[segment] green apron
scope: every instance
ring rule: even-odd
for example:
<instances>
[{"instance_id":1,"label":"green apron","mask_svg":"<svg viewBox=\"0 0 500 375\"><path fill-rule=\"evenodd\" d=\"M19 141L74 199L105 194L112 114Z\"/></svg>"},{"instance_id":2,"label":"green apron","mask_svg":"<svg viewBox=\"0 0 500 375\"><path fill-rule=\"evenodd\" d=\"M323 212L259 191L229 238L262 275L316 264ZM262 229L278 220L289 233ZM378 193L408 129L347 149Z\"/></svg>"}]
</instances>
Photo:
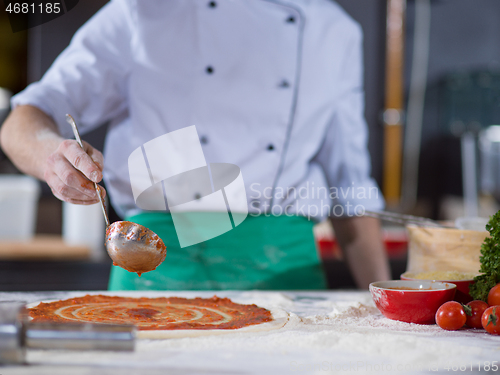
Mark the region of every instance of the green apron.
<instances>
[{"instance_id":1,"label":"green apron","mask_svg":"<svg viewBox=\"0 0 500 375\"><path fill-rule=\"evenodd\" d=\"M277 290L310 289L326 289L326 281L321 263L316 248L313 235L313 223L305 218L297 216L248 216L240 225L221 235L204 242L182 248L179 244L171 215L167 213L142 213L126 219L141 224L158 234L167 246L167 253L165 261L153 271L145 273L140 277L119 267L112 266L109 285L109 290L176 290L273 289Z\"/></svg>"}]
</instances>

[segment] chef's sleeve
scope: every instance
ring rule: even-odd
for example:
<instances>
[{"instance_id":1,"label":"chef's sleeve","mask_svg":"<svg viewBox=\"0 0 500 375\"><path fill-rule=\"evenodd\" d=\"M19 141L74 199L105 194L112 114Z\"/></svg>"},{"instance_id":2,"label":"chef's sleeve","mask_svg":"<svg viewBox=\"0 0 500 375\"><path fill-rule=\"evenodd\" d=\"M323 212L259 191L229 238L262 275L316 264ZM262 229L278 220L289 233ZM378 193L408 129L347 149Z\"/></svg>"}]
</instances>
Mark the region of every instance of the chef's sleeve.
<instances>
[{"instance_id":1,"label":"chef's sleeve","mask_svg":"<svg viewBox=\"0 0 500 375\"><path fill-rule=\"evenodd\" d=\"M315 159L323 168L330 190L330 195L332 202L331 216L337 217L360 215L363 210L381 210L384 205L384 201L376 182L370 177L371 165L369 153L367 148L368 132L367 126L364 116L363 61L361 27L355 23L350 31L345 33L346 37L343 44L343 50L339 51L341 58L341 65L338 77L338 94L331 100L335 109L327 127L323 143Z\"/></svg>"},{"instance_id":2,"label":"chef's sleeve","mask_svg":"<svg viewBox=\"0 0 500 375\"><path fill-rule=\"evenodd\" d=\"M72 137L71 127L66 123L65 114L69 113L75 118L82 132L89 131L111 119L126 109L126 94L127 78L130 65L131 18L124 1L110 1L77 31L70 44L58 57L40 81L31 84L23 91L12 98L12 108L18 105L33 105L51 116L57 124L62 136Z\"/></svg>"}]
</instances>

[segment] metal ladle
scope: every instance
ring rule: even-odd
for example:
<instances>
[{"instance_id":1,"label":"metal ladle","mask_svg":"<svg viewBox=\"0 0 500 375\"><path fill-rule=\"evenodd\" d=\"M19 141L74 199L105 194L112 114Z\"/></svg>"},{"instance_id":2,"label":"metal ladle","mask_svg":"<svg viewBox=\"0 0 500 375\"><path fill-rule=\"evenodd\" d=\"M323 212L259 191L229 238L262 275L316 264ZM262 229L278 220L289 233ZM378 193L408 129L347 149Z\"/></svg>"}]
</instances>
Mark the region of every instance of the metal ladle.
<instances>
[{"instance_id":1,"label":"metal ladle","mask_svg":"<svg viewBox=\"0 0 500 375\"><path fill-rule=\"evenodd\" d=\"M140 276L142 273L154 270L157 266L163 262L166 256L166 247L160 237L152 231L141 225L127 221L117 221L111 224L107 215L103 198L100 193L100 188L94 181L94 184L106 222L106 234L105 247L114 265L119 266L131 272L136 272ZM72 127L77 143L84 149L75 120L71 115L66 114L66 120Z\"/></svg>"}]
</instances>

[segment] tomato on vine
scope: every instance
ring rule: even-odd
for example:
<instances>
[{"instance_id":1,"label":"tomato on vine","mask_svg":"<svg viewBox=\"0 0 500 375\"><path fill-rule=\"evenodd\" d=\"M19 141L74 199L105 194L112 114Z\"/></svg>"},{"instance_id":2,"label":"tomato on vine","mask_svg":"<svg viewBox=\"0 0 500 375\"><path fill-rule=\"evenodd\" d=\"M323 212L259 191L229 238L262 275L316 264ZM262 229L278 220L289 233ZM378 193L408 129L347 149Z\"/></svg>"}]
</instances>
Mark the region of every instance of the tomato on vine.
<instances>
[{"instance_id":1,"label":"tomato on vine","mask_svg":"<svg viewBox=\"0 0 500 375\"><path fill-rule=\"evenodd\" d=\"M471 301L464 306L464 309L466 313L466 326L473 328L483 328L482 325L481 319L484 312L489 306L486 302L479 300Z\"/></svg>"},{"instance_id":2,"label":"tomato on vine","mask_svg":"<svg viewBox=\"0 0 500 375\"><path fill-rule=\"evenodd\" d=\"M463 327L466 322L467 317L463 307L460 303L453 301L449 301L440 306L440 307L436 313L436 323L442 328L446 330L457 330Z\"/></svg>"},{"instance_id":3,"label":"tomato on vine","mask_svg":"<svg viewBox=\"0 0 500 375\"><path fill-rule=\"evenodd\" d=\"M492 334L500 335L500 306L491 306L485 310L482 316L481 320L483 328L489 333Z\"/></svg>"},{"instance_id":4,"label":"tomato on vine","mask_svg":"<svg viewBox=\"0 0 500 375\"><path fill-rule=\"evenodd\" d=\"M491 288L488 294L488 298L487 299L488 305L493 306L500 305L500 283Z\"/></svg>"}]
</instances>

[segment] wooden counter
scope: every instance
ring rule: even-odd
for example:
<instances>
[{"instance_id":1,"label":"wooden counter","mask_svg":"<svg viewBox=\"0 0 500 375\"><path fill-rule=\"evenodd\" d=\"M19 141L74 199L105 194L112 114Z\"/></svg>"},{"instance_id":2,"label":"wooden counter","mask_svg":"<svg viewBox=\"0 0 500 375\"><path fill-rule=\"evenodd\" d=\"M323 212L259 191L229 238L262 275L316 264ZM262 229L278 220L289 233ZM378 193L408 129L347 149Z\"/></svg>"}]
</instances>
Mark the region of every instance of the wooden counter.
<instances>
[{"instance_id":1,"label":"wooden counter","mask_svg":"<svg viewBox=\"0 0 500 375\"><path fill-rule=\"evenodd\" d=\"M46 234L34 236L29 242L0 240L0 260L89 260L91 253L91 249L85 246L70 246L65 243L60 235L51 235Z\"/></svg>"}]
</instances>

